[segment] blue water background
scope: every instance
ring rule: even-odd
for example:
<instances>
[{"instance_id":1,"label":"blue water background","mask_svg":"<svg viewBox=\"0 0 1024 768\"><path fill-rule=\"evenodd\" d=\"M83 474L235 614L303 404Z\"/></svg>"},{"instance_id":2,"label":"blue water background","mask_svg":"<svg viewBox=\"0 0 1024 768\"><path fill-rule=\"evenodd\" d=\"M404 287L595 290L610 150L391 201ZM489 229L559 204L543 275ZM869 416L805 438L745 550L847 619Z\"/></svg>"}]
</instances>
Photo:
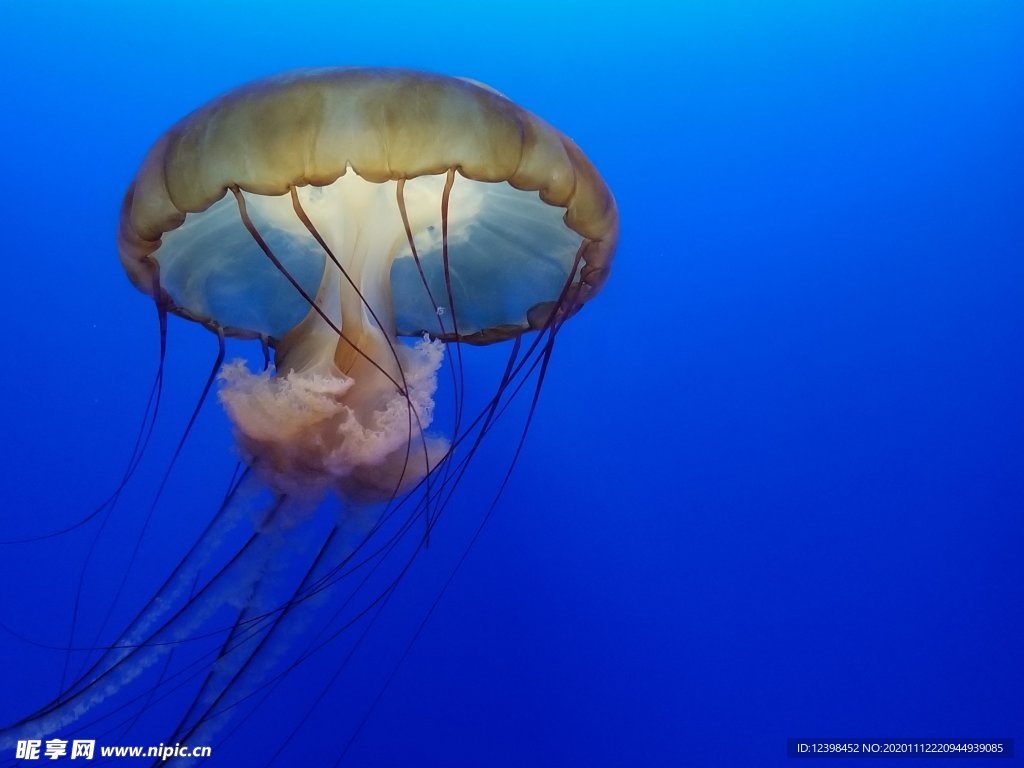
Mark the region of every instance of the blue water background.
<instances>
[{"instance_id":1,"label":"blue water background","mask_svg":"<svg viewBox=\"0 0 1024 768\"><path fill-rule=\"evenodd\" d=\"M374 766L762 766L787 764L785 738L1024 738L1024 4L995 1L580 3L243 3L4 3L0 11L0 234L3 348L3 533L10 536L46 530L84 514L116 484L142 413L157 354L153 307L129 286L117 261L115 233L121 197L150 143L172 122L214 95L256 77L299 66L353 64L408 66L481 79L564 130L591 156L617 196L623 226L618 255L608 289L563 330L522 460L491 523L352 747L347 764ZM459 551L442 529L404 591L283 765L330 765L383 682ZM167 572L223 492L233 463L228 424L213 403L205 411L155 520L118 615L123 622ZM63 644L88 536L80 532L52 542L0 550L2 622L41 643ZM152 491L213 359L214 341L205 331L172 319L167 394L157 448L138 481ZM6 722L57 693L63 656L0 633L0 712ZM147 495L141 490L111 525L109 556L91 570L82 605L99 606L121 574ZM214 765L261 764L273 747L256 719ZM488 499L516 436L500 434L492 466L478 467L464 489L469 499ZM272 703L264 724L294 713L319 690L311 679ZM452 511L451 540L462 542L481 512L468 501ZM473 376L484 382L500 363L482 359Z\"/></svg>"}]
</instances>

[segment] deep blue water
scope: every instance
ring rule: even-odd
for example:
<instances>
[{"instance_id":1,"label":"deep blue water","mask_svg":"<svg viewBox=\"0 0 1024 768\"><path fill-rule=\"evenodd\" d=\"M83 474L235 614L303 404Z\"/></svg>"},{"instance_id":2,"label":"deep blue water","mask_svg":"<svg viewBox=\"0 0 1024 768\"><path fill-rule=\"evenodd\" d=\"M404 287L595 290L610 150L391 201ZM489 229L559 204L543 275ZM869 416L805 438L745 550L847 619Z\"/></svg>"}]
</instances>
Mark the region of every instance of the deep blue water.
<instances>
[{"instance_id":1,"label":"deep blue water","mask_svg":"<svg viewBox=\"0 0 1024 768\"><path fill-rule=\"evenodd\" d=\"M480 517L514 447L514 428L495 434L457 504L358 655L278 765L329 766L370 709L344 764L363 766L784 766L786 737L904 739L1024 739L1024 213L1024 7L1018 2L736 2L608 5L576 3L294 4L7 3L0 9L0 186L4 353L4 538L48 530L87 514L117 483L141 417L158 352L153 306L128 285L116 257L115 232L121 197L150 143L183 113L241 82L302 65L403 65L485 81L571 135L600 169L618 199L623 232L611 281L562 332L525 451L493 519L377 705L369 708ZM213 402L203 412L145 540L107 636L145 601L216 506L234 464L228 422ZM166 395L154 449L109 528L80 595L83 621L94 628L124 570L145 509L214 357L210 334L172 318ZM0 549L0 620L39 644L64 645L92 526L52 541ZM330 655L312 662L205 765L262 765L337 664ZM65 656L0 632L0 719L9 722L57 694ZM501 361L481 354L471 360L471 382L493 381ZM259 354L238 343L231 354Z\"/></svg>"}]
</instances>

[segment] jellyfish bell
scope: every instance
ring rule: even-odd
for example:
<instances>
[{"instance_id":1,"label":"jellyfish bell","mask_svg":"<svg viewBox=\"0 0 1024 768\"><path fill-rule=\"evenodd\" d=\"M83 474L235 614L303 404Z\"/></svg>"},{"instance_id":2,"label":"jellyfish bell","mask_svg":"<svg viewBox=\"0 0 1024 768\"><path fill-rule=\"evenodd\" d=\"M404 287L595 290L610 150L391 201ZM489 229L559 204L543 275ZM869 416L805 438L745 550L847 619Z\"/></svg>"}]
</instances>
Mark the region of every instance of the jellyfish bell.
<instances>
[{"instance_id":1,"label":"jellyfish bell","mask_svg":"<svg viewBox=\"0 0 1024 768\"><path fill-rule=\"evenodd\" d=\"M232 335L264 337L276 348L277 376L250 375L239 365L225 369L221 394L243 450L277 490L293 492L329 486L348 499L386 499L418 483L448 450L443 437L427 438L440 355L438 342L398 345L397 336L491 344L543 326L556 314L571 314L594 294L607 276L617 225L614 200L593 168L572 142L492 89L471 81L397 70L338 69L295 72L238 89L196 111L165 134L151 150L125 198L120 227L120 258L134 284L176 312Z\"/></svg>"},{"instance_id":2,"label":"jellyfish bell","mask_svg":"<svg viewBox=\"0 0 1024 768\"><path fill-rule=\"evenodd\" d=\"M258 339L274 351L274 366L253 372L240 360L219 369L219 394L246 462L280 505L286 500L316 501L330 493L342 502L341 526L351 511L373 504L392 510L405 504L409 520L445 506L480 441L532 375L536 398L558 329L600 290L608 275L619 229L614 198L592 165L569 138L496 91L473 81L403 70L351 68L297 71L243 86L198 109L167 131L151 148L123 199L118 240L121 263L134 286L154 299L163 323L169 313L200 323L218 335L223 360L223 337ZM273 557L272 538L258 531L220 568L209 566L238 498L230 493L208 529L130 626L57 699L7 730L5 739L62 729L117 692L203 626L215 610L246 596L220 650L206 661L210 672L173 736L194 738L221 711L232 708L267 680L270 650L309 620L318 595L344 578L357 545L331 532L293 585L264 587L262 563ZM509 341L512 348L503 375L479 413L463 413L462 344L485 345ZM447 431L434 425L439 376L448 367L454 420ZM389 556L389 543L371 551L366 560Z\"/></svg>"}]
</instances>

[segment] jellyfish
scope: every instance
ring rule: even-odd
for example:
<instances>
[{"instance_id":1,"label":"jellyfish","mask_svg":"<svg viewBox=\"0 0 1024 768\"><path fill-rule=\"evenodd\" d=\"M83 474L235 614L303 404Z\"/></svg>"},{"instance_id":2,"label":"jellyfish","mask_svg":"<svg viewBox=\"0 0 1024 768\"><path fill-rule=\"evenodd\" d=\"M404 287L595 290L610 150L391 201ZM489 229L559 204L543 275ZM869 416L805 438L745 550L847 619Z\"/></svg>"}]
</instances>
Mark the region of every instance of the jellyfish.
<instances>
[{"instance_id":1,"label":"jellyfish","mask_svg":"<svg viewBox=\"0 0 1024 768\"><path fill-rule=\"evenodd\" d=\"M188 702L165 742L214 743L246 707L257 705L290 671L383 605L445 511L483 440L519 394L527 392L526 433L560 327L598 293L608 276L619 230L615 200L594 167L571 140L494 89L475 81L397 69L331 68L290 72L241 87L206 104L170 128L150 149L124 197L118 232L119 257L131 283L155 302L161 330L161 369L170 314L201 324L218 339L215 391L233 426L242 467L202 533L148 602L51 701L4 729L2 744L86 728L127 728L151 702L185 687ZM463 359L471 348L500 343L509 348L497 385L470 410ZM265 365L224 360L225 337L260 342ZM332 522L316 535L301 535L326 498L337 503ZM450 424L441 430L434 424L438 391L450 390ZM523 445L520 438L506 467L496 473L497 498ZM281 574L274 565L286 553L302 563L292 574ZM213 649L179 651L201 638Z\"/></svg>"}]
</instances>

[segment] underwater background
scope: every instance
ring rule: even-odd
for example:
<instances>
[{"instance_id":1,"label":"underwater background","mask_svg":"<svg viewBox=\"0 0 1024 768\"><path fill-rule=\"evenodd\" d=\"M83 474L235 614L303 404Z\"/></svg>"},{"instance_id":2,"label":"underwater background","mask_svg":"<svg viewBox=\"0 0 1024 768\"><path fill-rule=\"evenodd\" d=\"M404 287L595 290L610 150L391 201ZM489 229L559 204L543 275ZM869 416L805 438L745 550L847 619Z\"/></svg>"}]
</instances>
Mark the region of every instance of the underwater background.
<instances>
[{"instance_id":1,"label":"underwater background","mask_svg":"<svg viewBox=\"0 0 1024 768\"><path fill-rule=\"evenodd\" d=\"M20 3L0 4L0 179L4 426L1 539L32 535L81 519L117 485L139 426L157 360L157 323L151 302L131 288L118 262L114 235L123 193L150 144L172 123L219 92L294 67L355 64L411 67L482 80L571 135L600 170L619 201L622 234L611 279L602 293L562 330L524 452L494 515L404 660L396 666L486 508L519 437L515 424L495 435L420 559L340 679L275 765L331 766L354 734L344 766L763 766L788 764L785 739L1021 739L1024 732L1024 6L1016 0L951 1L592 3ZM8 723L57 695L65 646L77 593L87 638L122 576L146 508L213 362L216 342L202 328L171 318L165 399L151 451L78 588L94 525L42 543L0 547L0 622L0 670L0 721ZM205 407L155 514L106 636L124 624L172 568L224 493L235 462L229 424L215 401ZM310 663L203 765L261 765L338 665L328 654ZM500 374L500 357L478 354L468 374L484 392ZM228 357L260 354L251 344L231 343Z\"/></svg>"}]
</instances>

